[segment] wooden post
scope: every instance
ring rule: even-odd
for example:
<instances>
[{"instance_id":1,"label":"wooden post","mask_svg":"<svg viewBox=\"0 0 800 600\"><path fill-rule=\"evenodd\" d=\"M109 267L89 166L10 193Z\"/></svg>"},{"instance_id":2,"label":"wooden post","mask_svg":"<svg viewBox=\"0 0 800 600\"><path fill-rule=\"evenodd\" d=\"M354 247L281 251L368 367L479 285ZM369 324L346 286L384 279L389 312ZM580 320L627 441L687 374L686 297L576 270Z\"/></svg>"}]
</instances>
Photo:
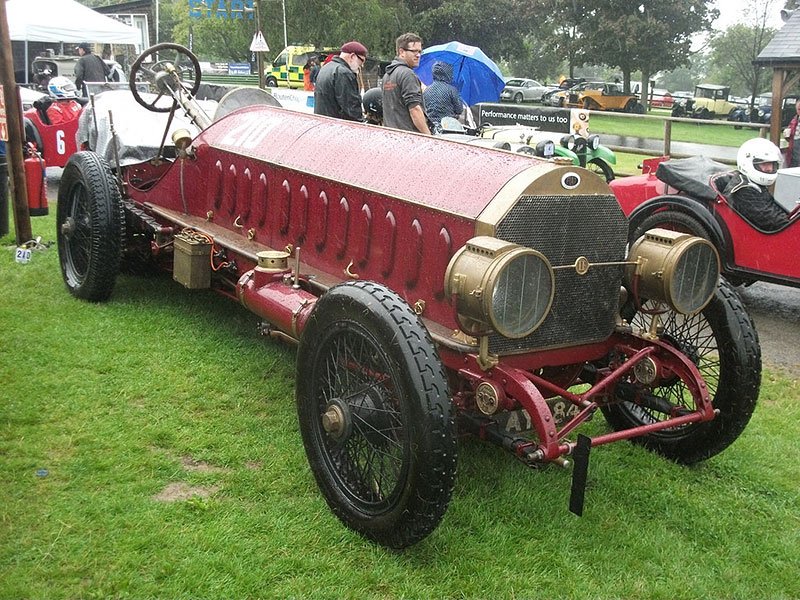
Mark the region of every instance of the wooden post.
<instances>
[{"instance_id":1,"label":"wooden post","mask_svg":"<svg viewBox=\"0 0 800 600\"><path fill-rule=\"evenodd\" d=\"M773 72L772 99L772 116L770 123L769 139L776 145L780 146L781 126L781 117L782 101L784 89L784 69L775 68Z\"/></svg>"},{"instance_id":2,"label":"wooden post","mask_svg":"<svg viewBox=\"0 0 800 600\"><path fill-rule=\"evenodd\" d=\"M13 209L16 239L16 244L22 244L32 239L30 215L27 199L27 191L24 170L21 106L14 76L12 52L5 0L0 0L0 49L2 49L0 61L0 85L2 85L5 102L8 131L7 158L10 169L13 195Z\"/></svg>"},{"instance_id":3,"label":"wooden post","mask_svg":"<svg viewBox=\"0 0 800 600\"><path fill-rule=\"evenodd\" d=\"M261 90L265 88L264 77L263 52L259 51L256 53L258 77L258 86ZM260 0L255 0L254 4L256 24L256 32L261 32L260 7Z\"/></svg>"},{"instance_id":4,"label":"wooden post","mask_svg":"<svg viewBox=\"0 0 800 600\"><path fill-rule=\"evenodd\" d=\"M665 119L664 124L664 156L671 156L671 127L672 121L669 119Z\"/></svg>"}]
</instances>

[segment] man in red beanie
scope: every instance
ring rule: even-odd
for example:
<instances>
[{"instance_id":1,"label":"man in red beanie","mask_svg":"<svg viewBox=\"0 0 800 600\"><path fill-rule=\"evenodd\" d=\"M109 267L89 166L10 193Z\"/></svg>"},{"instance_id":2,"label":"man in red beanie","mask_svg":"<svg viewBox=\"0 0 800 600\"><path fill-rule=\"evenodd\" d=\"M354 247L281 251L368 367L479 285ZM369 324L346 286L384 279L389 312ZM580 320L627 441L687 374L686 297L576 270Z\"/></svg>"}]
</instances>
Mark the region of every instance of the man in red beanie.
<instances>
[{"instance_id":1,"label":"man in red beanie","mask_svg":"<svg viewBox=\"0 0 800 600\"><path fill-rule=\"evenodd\" d=\"M314 95L314 114L324 115L347 120L358 121L363 121L362 104L356 74L365 63L368 52L364 45L356 41L349 41L342 46L339 54L321 68L316 79Z\"/></svg>"}]
</instances>

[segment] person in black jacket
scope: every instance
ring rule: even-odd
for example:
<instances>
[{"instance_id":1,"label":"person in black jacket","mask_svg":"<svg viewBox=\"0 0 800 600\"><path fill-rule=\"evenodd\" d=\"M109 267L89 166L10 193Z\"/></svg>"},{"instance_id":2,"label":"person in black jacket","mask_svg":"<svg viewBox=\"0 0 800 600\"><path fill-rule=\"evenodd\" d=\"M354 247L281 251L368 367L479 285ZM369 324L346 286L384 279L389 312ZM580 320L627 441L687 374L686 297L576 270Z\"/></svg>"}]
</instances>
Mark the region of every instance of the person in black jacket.
<instances>
[{"instance_id":1,"label":"person in black jacket","mask_svg":"<svg viewBox=\"0 0 800 600\"><path fill-rule=\"evenodd\" d=\"M745 219L760 230L770 233L781 230L788 222L788 213L776 202L767 187L773 184L777 178L777 171L782 157L779 148L764 138L756 138L747 141L740 148L737 154L737 169L720 182L720 188L732 207Z\"/></svg>"},{"instance_id":2,"label":"person in black jacket","mask_svg":"<svg viewBox=\"0 0 800 600\"><path fill-rule=\"evenodd\" d=\"M364 45L356 41L351 41L343 45L340 50L340 54L321 67L316 78L314 93L314 113L352 121L363 121L362 104L356 75L366 60L368 51Z\"/></svg>"},{"instance_id":3,"label":"person in black jacket","mask_svg":"<svg viewBox=\"0 0 800 600\"><path fill-rule=\"evenodd\" d=\"M102 58L97 55L92 53L91 46L85 42L78 45L76 49L80 57L74 68L75 78L75 85L80 94L87 97L88 95L84 82L105 82L108 70Z\"/></svg>"}]
</instances>

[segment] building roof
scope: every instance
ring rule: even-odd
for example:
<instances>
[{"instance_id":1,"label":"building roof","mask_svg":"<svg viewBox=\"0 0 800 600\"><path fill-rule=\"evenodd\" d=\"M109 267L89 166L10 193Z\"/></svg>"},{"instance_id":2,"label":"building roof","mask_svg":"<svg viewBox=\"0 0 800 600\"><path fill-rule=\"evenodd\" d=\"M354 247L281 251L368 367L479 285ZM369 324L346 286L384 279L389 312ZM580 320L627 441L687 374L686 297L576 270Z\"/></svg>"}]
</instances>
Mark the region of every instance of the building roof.
<instances>
[{"instance_id":1,"label":"building roof","mask_svg":"<svg viewBox=\"0 0 800 600\"><path fill-rule=\"evenodd\" d=\"M781 28L753 62L756 66L800 65L800 10L795 10Z\"/></svg>"}]
</instances>

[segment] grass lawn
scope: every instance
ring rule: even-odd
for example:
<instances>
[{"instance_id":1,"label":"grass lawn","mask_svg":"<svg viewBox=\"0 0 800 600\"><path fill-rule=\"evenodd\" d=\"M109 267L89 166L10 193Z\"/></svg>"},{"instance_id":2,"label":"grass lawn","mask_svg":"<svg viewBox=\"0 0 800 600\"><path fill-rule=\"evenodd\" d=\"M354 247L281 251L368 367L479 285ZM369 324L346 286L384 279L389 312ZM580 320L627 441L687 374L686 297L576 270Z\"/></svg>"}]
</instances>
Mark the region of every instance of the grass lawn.
<instances>
[{"instance_id":1,"label":"grass lawn","mask_svg":"<svg viewBox=\"0 0 800 600\"><path fill-rule=\"evenodd\" d=\"M698 120L690 123L684 122L673 122L671 126L671 137L672 141L689 142L698 142L715 145L737 147L747 140L759 135L758 131L751 129L737 129L730 125L713 125L706 121ZM593 113L589 120L591 133L603 134L603 133L655 139L664 139L664 119L651 118L645 119L627 117L610 113L606 115Z\"/></svg>"},{"instance_id":2,"label":"grass lawn","mask_svg":"<svg viewBox=\"0 0 800 600\"><path fill-rule=\"evenodd\" d=\"M795 460L800 414L800 381L766 369L759 405L747 430L730 449L703 464L686 469L624 442L593 450L585 515L579 519L567 511L571 472L552 468L532 471L501 451L470 438L459 441L459 473L451 506L440 527L422 543L404 552L391 552L365 541L339 524L318 492L305 459L294 410L294 350L256 335L256 318L237 304L208 292L186 290L167 277L120 277L111 302L96 305L73 299L63 287L56 248L35 252L31 264L16 264L10 237L0 240L0 570L0 598L72 599L77 598L642 598L799 598L800 568L800 462ZM50 216L33 219L34 234L54 241L54 205ZM608 429L599 414L588 426L594 433Z\"/></svg>"}]
</instances>

